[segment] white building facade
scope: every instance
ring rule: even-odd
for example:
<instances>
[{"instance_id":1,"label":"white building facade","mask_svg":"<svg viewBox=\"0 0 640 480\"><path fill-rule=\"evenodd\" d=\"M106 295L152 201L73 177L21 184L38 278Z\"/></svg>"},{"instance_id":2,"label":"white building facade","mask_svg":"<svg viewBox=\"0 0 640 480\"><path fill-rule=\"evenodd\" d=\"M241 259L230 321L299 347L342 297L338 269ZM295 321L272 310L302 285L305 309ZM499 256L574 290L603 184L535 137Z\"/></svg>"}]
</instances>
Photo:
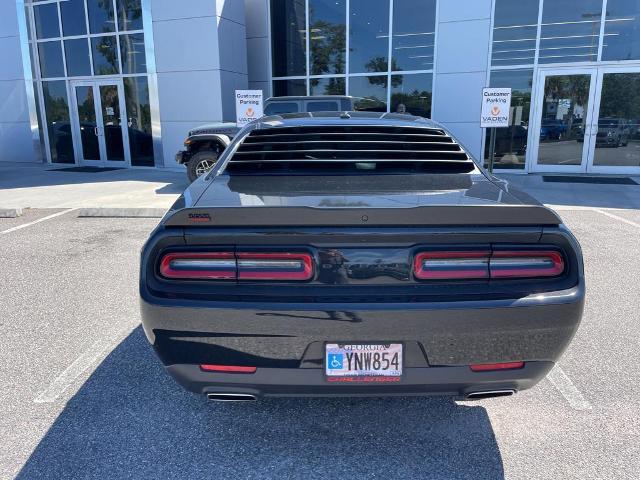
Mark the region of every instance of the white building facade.
<instances>
[{"instance_id":1,"label":"white building facade","mask_svg":"<svg viewBox=\"0 0 640 480\"><path fill-rule=\"evenodd\" d=\"M260 89L268 96L338 94L374 98L389 111L403 111L433 118L446 126L478 158L488 157L487 133L480 127L481 92L485 86L512 87L511 125L496 132L495 163L496 171L640 174L640 2L631 0L304 0L1 0L0 15L0 161L126 167L176 167L174 157L190 128L209 122L234 121L234 89Z\"/></svg>"}]
</instances>

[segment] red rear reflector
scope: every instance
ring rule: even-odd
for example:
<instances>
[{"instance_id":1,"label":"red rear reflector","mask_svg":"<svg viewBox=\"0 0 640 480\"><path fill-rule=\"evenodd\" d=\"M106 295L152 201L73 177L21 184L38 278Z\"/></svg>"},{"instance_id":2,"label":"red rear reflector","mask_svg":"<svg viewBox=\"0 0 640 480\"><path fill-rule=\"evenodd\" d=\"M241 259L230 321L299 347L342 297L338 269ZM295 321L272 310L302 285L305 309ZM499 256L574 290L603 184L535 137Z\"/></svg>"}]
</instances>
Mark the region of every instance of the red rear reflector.
<instances>
[{"instance_id":1,"label":"red rear reflector","mask_svg":"<svg viewBox=\"0 0 640 480\"><path fill-rule=\"evenodd\" d=\"M417 279L477 279L489 277L489 260L490 252L486 251L429 251L417 254L414 263L414 273Z\"/></svg>"},{"instance_id":2,"label":"red rear reflector","mask_svg":"<svg viewBox=\"0 0 640 480\"><path fill-rule=\"evenodd\" d=\"M548 277L557 276L563 273L564 269L564 261L562 255L556 251L537 251L494 251L491 258L489 266L491 278L501 278Z\"/></svg>"},{"instance_id":3,"label":"red rear reflector","mask_svg":"<svg viewBox=\"0 0 640 480\"><path fill-rule=\"evenodd\" d=\"M495 363L493 364L480 364L470 365L471 370L475 372L501 370L519 369L524 367L524 362L520 361L520 362Z\"/></svg>"},{"instance_id":4,"label":"red rear reflector","mask_svg":"<svg viewBox=\"0 0 640 480\"><path fill-rule=\"evenodd\" d=\"M239 280L291 280L302 281L311 279L313 276L313 260L310 254L306 253L260 253L247 252L236 254L237 258L238 276Z\"/></svg>"},{"instance_id":5,"label":"red rear reflector","mask_svg":"<svg viewBox=\"0 0 640 480\"><path fill-rule=\"evenodd\" d=\"M166 254L162 259L160 266L160 272L163 277L174 279L236 279L236 262L233 252L193 252L189 253L177 252Z\"/></svg>"},{"instance_id":6,"label":"red rear reflector","mask_svg":"<svg viewBox=\"0 0 640 480\"><path fill-rule=\"evenodd\" d=\"M239 366L219 365L201 364L200 369L204 371L215 372L241 373L255 373L257 369L255 366Z\"/></svg>"}]
</instances>

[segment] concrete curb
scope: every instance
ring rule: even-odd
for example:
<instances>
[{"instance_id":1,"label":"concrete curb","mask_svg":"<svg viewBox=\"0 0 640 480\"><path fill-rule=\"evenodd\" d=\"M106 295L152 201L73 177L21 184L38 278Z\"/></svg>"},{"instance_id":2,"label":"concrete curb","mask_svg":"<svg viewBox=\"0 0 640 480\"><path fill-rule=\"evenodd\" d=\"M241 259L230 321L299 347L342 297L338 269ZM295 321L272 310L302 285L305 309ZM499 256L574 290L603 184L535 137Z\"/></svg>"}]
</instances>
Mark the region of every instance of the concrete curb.
<instances>
[{"instance_id":1,"label":"concrete curb","mask_svg":"<svg viewBox=\"0 0 640 480\"><path fill-rule=\"evenodd\" d=\"M167 210L168 209L156 208L82 208L78 210L78 217L101 218L160 218L164 216Z\"/></svg>"},{"instance_id":2,"label":"concrete curb","mask_svg":"<svg viewBox=\"0 0 640 480\"><path fill-rule=\"evenodd\" d=\"M19 217L23 215L23 210L20 208L0 208L0 218L14 218Z\"/></svg>"}]
</instances>

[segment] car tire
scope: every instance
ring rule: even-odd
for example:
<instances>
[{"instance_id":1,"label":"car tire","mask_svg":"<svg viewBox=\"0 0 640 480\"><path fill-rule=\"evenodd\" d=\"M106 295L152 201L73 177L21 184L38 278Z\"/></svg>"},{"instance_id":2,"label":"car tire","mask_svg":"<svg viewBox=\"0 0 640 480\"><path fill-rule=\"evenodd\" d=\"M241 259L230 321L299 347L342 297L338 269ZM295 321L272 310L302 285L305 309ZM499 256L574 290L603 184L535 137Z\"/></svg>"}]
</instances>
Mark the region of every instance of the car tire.
<instances>
[{"instance_id":1,"label":"car tire","mask_svg":"<svg viewBox=\"0 0 640 480\"><path fill-rule=\"evenodd\" d=\"M191 182L195 181L198 177L205 173L213 167L217 161L218 157L218 152L210 150L204 150L198 152L192 156L187 165L187 173L188 177Z\"/></svg>"}]
</instances>

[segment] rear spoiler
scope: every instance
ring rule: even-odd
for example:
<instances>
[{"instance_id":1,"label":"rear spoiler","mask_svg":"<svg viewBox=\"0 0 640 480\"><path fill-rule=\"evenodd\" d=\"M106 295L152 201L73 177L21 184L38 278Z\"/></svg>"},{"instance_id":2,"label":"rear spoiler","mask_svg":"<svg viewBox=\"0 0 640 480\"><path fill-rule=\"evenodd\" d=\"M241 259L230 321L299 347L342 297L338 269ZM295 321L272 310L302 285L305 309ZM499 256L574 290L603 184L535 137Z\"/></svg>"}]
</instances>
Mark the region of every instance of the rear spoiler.
<instances>
[{"instance_id":1,"label":"rear spoiler","mask_svg":"<svg viewBox=\"0 0 640 480\"><path fill-rule=\"evenodd\" d=\"M168 227L192 227L196 226L233 227L257 227L300 226L311 227L330 226L351 227L374 226L511 226L555 226L563 223L557 214L544 206L528 205L496 205L494 206L426 206L403 208L329 208L307 207L219 207L187 208L168 213L163 224Z\"/></svg>"}]
</instances>

